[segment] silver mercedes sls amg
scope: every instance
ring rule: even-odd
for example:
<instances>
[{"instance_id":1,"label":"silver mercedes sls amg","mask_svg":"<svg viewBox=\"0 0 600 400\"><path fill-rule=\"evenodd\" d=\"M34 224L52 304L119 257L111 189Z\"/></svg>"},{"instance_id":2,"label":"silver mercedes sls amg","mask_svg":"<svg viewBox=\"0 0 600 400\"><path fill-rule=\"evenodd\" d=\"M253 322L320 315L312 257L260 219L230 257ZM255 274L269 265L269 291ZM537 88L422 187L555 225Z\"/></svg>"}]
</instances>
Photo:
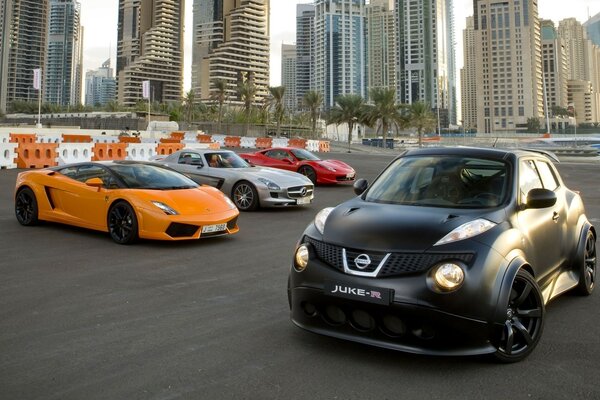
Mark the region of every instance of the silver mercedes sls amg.
<instances>
[{"instance_id":1,"label":"silver mercedes sls amg","mask_svg":"<svg viewBox=\"0 0 600 400\"><path fill-rule=\"evenodd\" d=\"M198 149L185 149L162 158L158 157L154 161L168 166L186 175L197 183L209 185L219 189L231 198L240 211L250 211L262 207L278 207L310 204L314 196L314 184L306 177L298 173L270 168L252 166L232 151L224 150Z\"/></svg>"}]
</instances>

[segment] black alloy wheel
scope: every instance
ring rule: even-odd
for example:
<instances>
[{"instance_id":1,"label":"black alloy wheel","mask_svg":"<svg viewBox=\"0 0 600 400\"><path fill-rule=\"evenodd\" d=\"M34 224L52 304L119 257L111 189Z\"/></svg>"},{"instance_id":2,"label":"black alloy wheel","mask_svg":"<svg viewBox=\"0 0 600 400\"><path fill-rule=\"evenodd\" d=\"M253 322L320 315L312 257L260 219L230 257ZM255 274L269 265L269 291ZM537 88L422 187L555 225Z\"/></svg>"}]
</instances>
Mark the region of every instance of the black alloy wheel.
<instances>
[{"instance_id":1,"label":"black alloy wheel","mask_svg":"<svg viewBox=\"0 0 600 400\"><path fill-rule=\"evenodd\" d=\"M232 195L232 199L237 208L242 211L252 211L258 208L259 202L258 193L254 186L250 183L245 181L241 181L236 184L233 189Z\"/></svg>"},{"instance_id":2,"label":"black alloy wheel","mask_svg":"<svg viewBox=\"0 0 600 400\"><path fill-rule=\"evenodd\" d=\"M316 172L312 167L305 165L301 167L300 167L298 171L301 174L307 177L311 180L312 183L316 185L317 181L317 176Z\"/></svg>"},{"instance_id":3,"label":"black alloy wheel","mask_svg":"<svg viewBox=\"0 0 600 400\"><path fill-rule=\"evenodd\" d=\"M34 192L29 188L27 187L20 190L17 194L15 201L15 212L17 220L21 225L28 226L32 226L38 224L38 207L36 198Z\"/></svg>"},{"instance_id":4,"label":"black alloy wheel","mask_svg":"<svg viewBox=\"0 0 600 400\"><path fill-rule=\"evenodd\" d=\"M587 234L582 260L580 260L579 281L577 288L577 292L582 295L590 295L593 291L595 285L596 267L597 264L596 239L590 229Z\"/></svg>"},{"instance_id":5,"label":"black alloy wheel","mask_svg":"<svg viewBox=\"0 0 600 400\"><path fill-rule=\"evenodd\" d=\"M534 349L538 343L542 335L545 311L543 299L540 289L532 276L524 270L519 270L513 282L506 313L506 319L499 335L497 346L497 351L493 354L497 360L506 363L511 363L520 361L527 357Z\"/></svg>"},{"instance_id":6,"label":"black alloy wheel","mask_svg":"<svg viewBox=\"0 0 600 400\"><path fill-rule=\"evenodd\" d=\"M111 238L118 244L130 244L135 242L138 238L138 224L135 212L129 203L123 201L119 201L110 208L108 215L108 227Z\"/></svg>"}]
</instances>

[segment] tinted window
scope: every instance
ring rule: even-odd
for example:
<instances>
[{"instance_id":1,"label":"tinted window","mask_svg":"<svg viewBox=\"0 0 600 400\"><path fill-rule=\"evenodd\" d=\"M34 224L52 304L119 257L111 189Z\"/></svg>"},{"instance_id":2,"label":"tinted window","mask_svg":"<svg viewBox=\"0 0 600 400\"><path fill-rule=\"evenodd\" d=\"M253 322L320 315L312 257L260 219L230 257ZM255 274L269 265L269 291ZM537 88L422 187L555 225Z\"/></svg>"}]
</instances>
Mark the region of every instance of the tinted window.
<instances>
[{"instance_id":1,"label":"tinted window","mask_svg":"<svg viewBox=\"0 0 600 400\"><path fill-rule=\"evenodd\" d=\"M277 149L275 150L271 150L266 152L265 155L268 157L276 159L281 160L285 158L291 159L291 157L288 152L284 150Z\"/></svg>"},{"instance_id":2,"label":"tinted window","mask_svg":"<svg viewBox=\"0 0 600 400\"><path fill-rule=\"evenodd\" d=\"M431 156L427 157L408 157L402 158L393 163L373 184L364 198L368 201L396 204L465 208L483 208L499 206L506 199L508 183L508 167L504 162L491 160L453 156Z\"/></svg>"},{"instance_id":3,"label":"tinted window","mask_svg":"<svg viewBox=\"0 0 600 400\"><path fill-rule=\"evenodd\" d=\"M320 160L319 157L308 151L303 149L292 149L291 151L295 157L299 160Z\"/></svg>"},{"instance_id":4,"label":"tinted window","mask_svg":"<svg viewBox=\"0 0 600 400\"><path fill-rule=\"evenodd\" d=\"M250 165L240 157L234 152L216 152L214 153L206 153L205 155L206 161L210 167L215 168L246 168Z\"/></svg>"},{"instance_id":5,"label":"tinted window","mask_svg":"<svg viewBox=\"0 0 600 400\"><path fill-rule=\"evenodd\" d=\"M202 165L202 158L200 154L196 153L190 153L192 152L188 153L182 153L179 158L178 161L179 164L198 165Z\"/></svg>"},{"instance_id":6,"label":"tinted window","mask_svg":"<svg viewBox=\"0 0 600 400\"><path fill-rule=\"evenodd\" d=\"M185 176L169 169L157 166L144 164L113 164L110 168L126 185L128 188L165 190L172 189L185 189L199 187L196 183Z\"/></svg>"}]
</instances>

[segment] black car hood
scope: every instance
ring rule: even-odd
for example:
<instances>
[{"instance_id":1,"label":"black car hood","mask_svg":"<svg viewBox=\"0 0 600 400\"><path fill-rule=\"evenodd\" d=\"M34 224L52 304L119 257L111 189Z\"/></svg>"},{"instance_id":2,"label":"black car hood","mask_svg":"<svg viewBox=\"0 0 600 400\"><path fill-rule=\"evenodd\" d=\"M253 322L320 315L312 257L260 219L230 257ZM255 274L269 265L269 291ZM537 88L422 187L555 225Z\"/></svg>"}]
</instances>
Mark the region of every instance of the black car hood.
<instances>
[{"instance_id":1,"label":"black car hood","mask_svg":"<svg viewBox=\"0 0 600 400\"><path fill-rule=\"evenodd\" d=\"M393 251L422 252L428 250L438 241L454 229L465 223L482 217L492 219L485 210L462 209L410 206L366 202L358 197L340 205L333 210L326 221L323 238L326 242L340 245L348 248L387 252Z\"/></svg>"}]
</instances>

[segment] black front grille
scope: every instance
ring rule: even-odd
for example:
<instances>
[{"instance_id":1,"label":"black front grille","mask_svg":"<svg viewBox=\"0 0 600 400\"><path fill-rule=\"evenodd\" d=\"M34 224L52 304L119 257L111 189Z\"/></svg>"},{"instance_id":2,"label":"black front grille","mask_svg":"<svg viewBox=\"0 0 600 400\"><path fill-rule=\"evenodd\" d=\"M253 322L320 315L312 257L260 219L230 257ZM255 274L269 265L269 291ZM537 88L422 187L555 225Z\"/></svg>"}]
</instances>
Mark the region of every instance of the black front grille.
<instances>
[{"instance_id":1,"label":"black front grille","mask_svg":"<svg viewBox=\"0 0 600 400\"><path fill-rule=\"evenodd\" d=\"M442 261L458 260L468 264L473 260L473 254L467 253L390 253L389 257L377 275L379 277L385 277L403 275L423 271ZM387 253L366 251L353 249L346 249L346 259L348 268L354 271L364 273L374 272L381 262ZM343 257L343 247L322 242L309 237L305 237L305 242L311 244L315 250L317 257L322 261L332 267L340 271L344 272ZM354 259L361 254L367 254L371 259L371 263L367 269L359 270L354 263Z\"/></svg>"},{"instance_id":2,"label":"black front grille","mask_svg":"<svg viewBox=\"0 0 600 400\"><path fill-rule=\"evenodd\" d=\"M195 235L199 228L198 226L194 225L178 223L171 223L166 231L168 235L175 238L180 237L190 237Z\"/></svg>"},{"instance_id":3,"label":"black front grille","mask_svg":"<svg viewBox=\"0 0 600 400\"><path fill-rule=\"evenodd\" d=\"M235 217L235 218L227 222L227 228L230 229L230 230L235 228L237 224L237 221L238 217Z\"/></svg>"}]
</instances>

